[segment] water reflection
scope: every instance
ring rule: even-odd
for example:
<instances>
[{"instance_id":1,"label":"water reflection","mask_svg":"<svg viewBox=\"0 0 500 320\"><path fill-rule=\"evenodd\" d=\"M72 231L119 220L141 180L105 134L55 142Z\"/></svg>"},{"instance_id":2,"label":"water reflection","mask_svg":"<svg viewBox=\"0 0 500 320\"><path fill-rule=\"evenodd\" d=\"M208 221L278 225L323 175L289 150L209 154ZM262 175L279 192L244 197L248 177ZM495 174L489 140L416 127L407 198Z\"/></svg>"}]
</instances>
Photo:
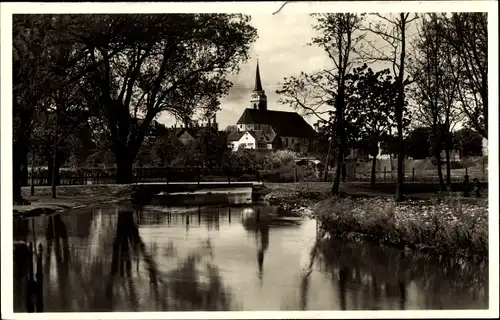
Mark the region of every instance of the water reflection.
<instances>
[{"instance_id":1,"label":"water reflection","mask_svg":"<svg viewBox=\"0 0 500 320\"><path fill-rule=\"evenodd\" d=\"M460 307L457 301L463 302L470 298L487 301L488 269L487 264L476 265L463 261L459 261L461 268L456 268L457 260L449 260L411 252L399 251L384 247L356 244L344 244L334 239L325 239L319 243L320 253L318 257L320 268L331 274L333 287L338 288L339 306L341 310L354 309L376 310L383 309L415 309L415 302L425 304L428 309L450 308L451 306ZM415 287L428 292L417 297L418 301L413 300L410 306L408 297L410 289L414 293ZM487 304L479 303L482 307L487 308Z\"/></svg>"},{"instance_id":2,"label":"water reflection","mask_svg":"<svg viewBox=\"0 0 500 320\"><path fill-rule=\"evenodd\" d=\"M60 303L62 310L68 310L69 306L68 293L71 289L68 282L69 276L69 264L70 256L67 229L59 214L53 216L49 216L47 226L45 233L45 238L47 245L47 250L45 258L45 273L49 274L51 269L52 257L54 253L55 259L55 267L60 295L61 299Z\"/></svg>"},{"instance_id":3,"label":"water reflection","mask_svg":"<svg viewBox=\"0 0 500 320\"><path fill-rule=\"evenodd\" d=\"M13 255L14 269L13 282L15 290L14 307L25 312L31 313L44 311L44 305L43 282L44 274L42 267L43 246L40 243L36 249L31 242L27 244L23 242L15 242Z\"/></svg>"},{"instance_id":4,"label":"water reflection","mask_svg":"<svg viewBox=\"0 0 500 320\"><path fill-rule=\"evenodd\" d=\"M14 307L17 312L66 311L157 311L180 310L320 310L345 310L475 308L487 308L487 264L478 266L455 260L446 260L374 246L342 243L319 232L314 221L300 218L289 212L262 204L228 206L135 208L126 204L92 210L14 221L14 272Z\"/></svg>"},{"instance_id":5,"label":"water reflection","mask_svg":"<svg viewBox=\"0 0 500 320\"><path fill-rule=\"evenodd\" d=\"M243 223L245 230L253 232L255 237L257 250L258 277L262 284L263 276L263 271L264 257L267 250L269 246L269 225L272 218L268 215L261 216L261 209L257 207L254 211L250 211L249 216L244 218Z\"/></svg>"}]
</instances>

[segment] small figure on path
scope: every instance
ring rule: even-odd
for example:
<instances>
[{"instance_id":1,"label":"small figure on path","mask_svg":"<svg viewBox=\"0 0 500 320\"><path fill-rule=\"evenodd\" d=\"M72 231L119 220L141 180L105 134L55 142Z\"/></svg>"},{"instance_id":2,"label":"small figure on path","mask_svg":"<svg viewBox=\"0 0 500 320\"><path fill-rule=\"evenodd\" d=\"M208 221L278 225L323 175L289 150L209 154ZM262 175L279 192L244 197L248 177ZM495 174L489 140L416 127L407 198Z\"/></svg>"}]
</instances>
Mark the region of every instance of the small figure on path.
<instances>
[{"instance_id":1,"label":"small figure on path","mask_svg":"<svg viewBox=\"0 0 500 320\"><path fill-rule=\"evenodd\" d=\"M476 197L480 198L480 183L478 179L476 178L474 178L473 181L474 185L474 189L473 190L475 193Z\"/></svg>"},{"instance_id":2,"label":"small figure on path","mask_svg":"<svg viewBox=\"0 0 500 320\"><path fill-rule=\"evenodd\" d=\"M464 176L463 187L463 196L465 197L469 197L470 186L469 177L470 176L466 175Z\"/></svg>"}]
</instances>

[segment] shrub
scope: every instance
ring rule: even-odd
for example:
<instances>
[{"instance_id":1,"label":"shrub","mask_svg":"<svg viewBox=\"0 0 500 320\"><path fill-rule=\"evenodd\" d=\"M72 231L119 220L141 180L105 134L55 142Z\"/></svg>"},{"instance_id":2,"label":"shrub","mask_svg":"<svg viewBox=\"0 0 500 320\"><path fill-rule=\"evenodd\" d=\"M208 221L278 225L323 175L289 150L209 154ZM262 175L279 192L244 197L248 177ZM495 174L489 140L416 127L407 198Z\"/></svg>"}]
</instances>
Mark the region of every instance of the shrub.
<instances>
[{"instance_id":1,"label":"shrub","mask_svg":"<svg viewBox=\"0 0 500 320\"><path fill-rule=\"evenodd\" d=\"M345 237L355 233L378 243L401 245L428 250L443 254L459 255L469 257L478 257L487 259L488 249L487 206L484 202L478 205L463 204L457 199L448 199L443 202L434 201L430 202L409 202L397 205L393 200L377 199L342 199L330 198L319 204L316 213L324 228L334 235Z\"/></svg>"},{"instance_id":2,"label":"shrub","mask_svg":"<svg viewBox=\"0 0 500 320\"><path fill-rule=\"evenodd\" d=\"M293 162L297 157L297 153L289 150L278 150L276 151L268 154L264 159L264 168L270 170L285 167L293 163Z\"/></svg>"}]
</instances>

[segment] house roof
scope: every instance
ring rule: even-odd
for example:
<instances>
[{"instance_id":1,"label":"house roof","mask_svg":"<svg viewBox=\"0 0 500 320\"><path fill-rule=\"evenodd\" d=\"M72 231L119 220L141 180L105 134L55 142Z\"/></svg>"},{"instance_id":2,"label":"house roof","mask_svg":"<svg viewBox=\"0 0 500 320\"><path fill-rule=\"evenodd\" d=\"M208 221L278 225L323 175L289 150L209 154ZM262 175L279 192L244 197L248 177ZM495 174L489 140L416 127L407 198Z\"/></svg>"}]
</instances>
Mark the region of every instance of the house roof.
<instances>
[{"instance_id":1,"label":"house roof","mask_svg":"<svg viewBox=\"0 0 500 320\"><path fill-rule=\"evenodd\" d=\"M217 129L216 129L212 127L204 127L198 126L200 127L193 126L195 127L187 127L169 128L177 138L179 137L185 132L189 133L191 136L195 138L201 134L208 131L212 131L217 132Z\"/></svg>"},{"instance_id":2,"label":"house roof","mask_svg":"<svg viewBox=\"0 0 500 320\"><path fill-rule=\"evenodd\" d=\"M227 140L228 142L233 141L239 141L241 138L245 133L246 132L237 131L233 131L232 133L231 131L227 138Z\"/></svg>"},{"instance_id":3,"label":"house roof","mask_svg":"<svg viewBox=\"0 0 500 320\"><path fill-rule=\"evenodd\" d=\"M247 132L254 137L257 142L262 142L271 143L274 139L277 136L270 135L272 134L265 133L261 131L235 131L230 133L227 139L228 142L235 141L239 141L244 135Z\"/></svg>"},{"instance_id":4,"label":"house roof","mask_svg":"<svg viewBox=\"0 0 500 320\"><path fill-rule=\"evenodd\" d=\"M304 138L311 138L317 135L316 131L296 112L291 112L268 110L251 109L247 108L243 113L237 123L238 124L266 124L271 126L278 136L284 136Z\"/></svg>"}]
</instances>

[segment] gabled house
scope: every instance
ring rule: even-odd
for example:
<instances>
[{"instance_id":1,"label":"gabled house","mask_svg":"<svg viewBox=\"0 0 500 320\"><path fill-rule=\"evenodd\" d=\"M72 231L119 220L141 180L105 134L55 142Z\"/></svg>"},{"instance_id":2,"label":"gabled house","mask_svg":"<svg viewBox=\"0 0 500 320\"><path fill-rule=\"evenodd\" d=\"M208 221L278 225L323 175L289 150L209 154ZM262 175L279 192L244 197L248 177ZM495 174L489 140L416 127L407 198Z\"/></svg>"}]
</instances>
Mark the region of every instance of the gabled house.
<instances>
[{"instance_id":1,"label":"gabled house","mask_svg":"<svg viewBox=\"0 0 500 320\"><path fill-rule=\"evenodd\" d=\"M197 141L200 136L207 133L218 134L218 125L215 115L207 123L203 125L199 125L198 123L192 124L190 123L182 127L173 127L168 129L174 136L177 139L184 145L188 145Z\"/></svg>"},{"instance_id":2,"label":"gabled house","mask_svg":"<svg viewBox=\"0 0 500 320\"><path fill-rule=\"evenodd\" d=\"M255 131L235 131L230 133L227 139L228 143L228 148L232 150L232 151L236 151L243 148L248 149L265 149L270 150L279 148L280 140L275 134L271 133L266 133L259 130Z\"/></svg>"},{"instance_id":3,"label":"gabled house","mask_svg":"<svg viewBox=\"0 0 500 320\"><path fill-rule=\"evenodd\" d=\"M261 83L259 66L257 62L255 86L251 98L251 107L244 110L236 125L238 133L248 133L257 141L252 148L259 149L270 149L283 148L304 151L308 150L313 140L317 138L317 133L297 112L289 112L270 110L267 109L267 97ZM234 135L228 140L228 144L236 145L234 141L238 141L238 148L246 145L244 141L238 140L244 136ZM249 138L248 134L244 139Z\"/></svg>"}]
</instances>

